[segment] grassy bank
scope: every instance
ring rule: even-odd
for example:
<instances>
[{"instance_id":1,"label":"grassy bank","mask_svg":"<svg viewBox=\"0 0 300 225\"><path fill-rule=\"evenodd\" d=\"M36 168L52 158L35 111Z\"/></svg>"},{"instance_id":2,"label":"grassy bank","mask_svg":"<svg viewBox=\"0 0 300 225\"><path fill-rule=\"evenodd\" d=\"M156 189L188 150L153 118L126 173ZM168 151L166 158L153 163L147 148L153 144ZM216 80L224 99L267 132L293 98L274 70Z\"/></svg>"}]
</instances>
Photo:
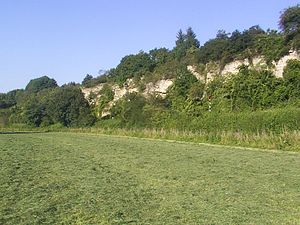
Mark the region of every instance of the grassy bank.
<instances>
[{"instance_id":1,"label":"grassy bank","mask_svg":"<svg viewBox=\"0 0 300 225\"><path fill-rule=\"evenodd\" d=\"M51 133L0 134L0 159L2 163L0 170L0 224L158 224L299 224L300 212L299 192L300 186L300 153L255 151L226 147L204 146L187 143L170 143L170 142L91 134L73 133Z\"/></svg>"},{"instance_id":2,"label":"grassy bank","mask_svg":"<svg viewBox=\"0 0 300 225\"><path fill-rule=\"evenodd\" d=\"M284 131L278 134L270 132L254 133L232 132L228 131L218 132L205 132L207 131L200 132L169 130L162 129L158 130L154 129L100 129L93 128L89 129L69 129L66 131L75 132L87 132L105 134L111 135L130 136L143 138L162 139L182 141L200 143L207 143L223 145L239 146L248 147L268 149L274 149L290 151L300 151L300 131Z\"/></svg>"},{"instance_id":3,"label":"grassy bank","mask_svg":"<svg viewBox=\"0 0 300 225\"><path fill-rule=\"evenodd\" d=\"M147 127L145 123L143 126L127 125L122 125L118 119L102 120L97 123L94 127L86 128L66 128L58 124L43 128L36 128L21 124L14 124L10 126L0 127L0 131L43 131L73 132L96 133L112 135L128 136L158 139L164 139L202 143L208 143L224 145L251 147L269 149L277 149L289 151L300 151L300 108L294 107L282 108L251 112L227 113L207 113L196 119L191 117L186 114L167 116L160 123L158 119L157 126L152 125Z\"/></svg>"},{"instance_id":4,"label":"grassy bank","mask_svg":"<svg viewBox=\"0 0 300 225\"><path fill-rule=\"evenodd\" d=\"M85 133L103 134L110 135L127 136L143 138L160 139L182 141L200 143L207 143L223 145L247 147L267 149L274 149L286 151L300 151L300 131L282 131L281 133L265 132L249 133L251 132L234 132L228 131L216 132L198 131L200 132L174 130L174 129L169 130L163 129L124 129L116 128L112 129L106 128L107 129L97 128L28 128L20 127L18 128L4 128L0 129L0 132L27 132L62 132Z\"/></svg>"}]
</instances>

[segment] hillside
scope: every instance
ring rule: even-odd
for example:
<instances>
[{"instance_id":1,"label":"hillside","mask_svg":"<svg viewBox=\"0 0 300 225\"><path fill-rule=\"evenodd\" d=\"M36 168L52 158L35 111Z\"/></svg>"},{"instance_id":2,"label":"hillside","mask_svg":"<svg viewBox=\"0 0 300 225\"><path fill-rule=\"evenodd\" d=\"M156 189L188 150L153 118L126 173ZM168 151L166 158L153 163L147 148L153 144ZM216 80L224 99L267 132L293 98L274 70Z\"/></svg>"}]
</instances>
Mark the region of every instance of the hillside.
<instances>
[{"instance_id":1,"label":"hillside","mask_svg":"<svg viewBox=\"0 0 300 225\"><path fill-rule=\"evenodd\" d=\"M87 74L80 85L73 82L59 86L55 80L45 76L31 80L25 89L13 90L4 94L0 94L0 127L7 127L71 127L132 128L169 129L198 131L202 130L208 131L276 132L293 131L299 129L300 118L299 114L300 98L300 59L299 55L300 41L300 5L284 9L279 19L280 30L263 30L260 26L256 25L242 31L235 30L231 33L221 30L217 32L216 37L202 44L198 40L196 35L190 26L186 31L179 30L176 37L174 49L155 48L147 52L141 51L136 54L124 56L116 67L109 70L96 77ZM227 118L237 118L236 124L241 125L226 124ZM262 115L269 119L264 119Z\"/></svg>"},{"instance_id":2,"label":"hillside","mask_svg":"<svg viewBox=\"0 0 300 225\"><path fill-rule=\"evenodd\" d=\"M274 74L276 78L283 78L283 73L285 68L290 60L296 60L300 61L300 55L297 50L290 50L288 54L284 56L277 61L273 61L271 65L268 65L264 56L257 56L250 60L247 58L240 60L235 60L221 67L219 62L212 62L205 64L204 69L198 69L199 65L188 65L187 70L201 82L207 85L210 82L214 80L214 78L224 77L224 79L230 78L230 76L238 74L239 70L242 66L249 66L249 68L256 70L269 70ZM105 83L98 84L92 87L82 87L82 91L86 99L92 104L97 105L102 96L101 91L104 87L110 87L114 93L114 97L111 101L107 102L105 107L99 117L105 117L109 115L111 107L120 99L127 94L132 93L138 93L146 97L154 95L159 95L164 98L166 97L168 90L173 84L175 79L163 79L153 82L146 83L144 90L139 90L139 83L134 83L134 79L130 78L125 81L125 85L121 86L112 82L108 85Z\"/></svg>"}]
</instances>

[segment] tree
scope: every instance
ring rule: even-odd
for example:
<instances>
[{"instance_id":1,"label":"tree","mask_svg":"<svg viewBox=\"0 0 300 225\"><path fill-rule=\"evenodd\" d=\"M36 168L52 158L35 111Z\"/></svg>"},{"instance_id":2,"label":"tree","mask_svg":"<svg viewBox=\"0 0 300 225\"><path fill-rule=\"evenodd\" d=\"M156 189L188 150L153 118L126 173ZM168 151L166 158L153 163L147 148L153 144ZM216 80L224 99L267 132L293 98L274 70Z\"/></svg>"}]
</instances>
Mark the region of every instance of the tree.
<instances>
[{"instance_id":1,"label":"tree","mask_svg":"<svg viewBox=\"0 0 300 225\"><path fill-rule=\"evenodd\" d=\"M89 82L94 78L92 77L94 76L87 74L84 79L83 78L82 85L86 86L85 85L89 84Z\"/></svg>"},{"instance_id":2,"label":"tree","mask_svg":"<svg viewBox=\"0 0 300 225\"><path fill-rule=\"evenodd\" d=\"M149 51L149 54L151 58L156 65L160 65L165 63L170 60L171 60L171 55L169 50L165 48L158 48L160 49L155 48L155 49Z\"/></svg>"},{"instance_id":3,"label":"tree","mask_svg":"<svg viewBox=\"0 0 300 225\"><path fill-rule=\"evenodd\" d=\"M188 93L193 83L197 82L197 78L184 68L182 66L177 72L177 76L172 87L171 92L170 94L174 96L175 98L179 96L186 98L188 97Z\"/></svg>"},{"instance_id":4,"label":"tree","mask_svg":"<svg viewBox=\"0 0 300 225\"><path fill-rule=\"evenodd\" d=\"M290 7L284 10L280 17L279 26L282 31L287 35L291 35L296 33L300 31L300 6L299 4L293 7Z\"/></svg>"},{"instance_id":5,"label":"tree","mask_svg":"<svg viewBox=\"0 0 300 225\"><path fill-rule=\"evenodd\" d=\"M204 92L205 84L199 81L194 83L193 83L190 88L189 90L188 97L191 100L195 102L198 102L203 100L204 94Z\"/></svg>"},{"instance_id":6,"label":"tree","mask_svg":"<svg viewBox=\"0 0 300 225\"><path fill-rule=\"evenodd\" d=\"M240 70L238 74L232 76L231 79L225 82L225 91L231 102L231 110L238 109L243 110L248 108L254 110L261 108L261 109L270 107L276 104L278 99L275 95L275 91L280 84L280 80L273 75L272 72L266 70L260 71L253 70L248 68L248 66L241 66Z\"/></svg>"},{"instance_id":7,"label":"tree","mask_svg":"<svg viewBox=\"0 0 300 225\"><path fill-rule=\"evenodd\" d=\"M205 64L209 62L210 61L219 61L228 55L226 54L229 50L229 40L224 38L216 38L208 41L201 47L199 52L198 53L198 57L200 62Z\"/></svg>"},{"instance_id":8,"label":"tree","mask_svg":"<svg viewBox=\"0 0 300 225\"><path fill-rule=\"evenodd\" d=\"M177 34L176 46L175 47L173 50L174 54L175 54L175 58L178 60L181 60L186 54L186 43L185 45L186 41L186 35L182 32L181 28Z\"/></svg>"},{"instance_id":9,"label":"tree","mask_svg":"<svg viewBox=\"0 0 300 225\"><path fill-rule=\"evenodd\" d=\"M286 40L287 42L292 41L295 48L299 48L300 46L300 5L298 4L297 6L291 7L288 8L283 11L280 17L279 26L281 30L282 30L286 37Z\"/></svg>"},{"instance_id":10,"label":"tree","mask_svg":"<svg viewBox=\"0 0 300 225\"><path fill-rule=\"evenodd\" d=\"M286 55L290 49L285 45L284 36L281 34L275 31L270 30L267 34L261 35L256 39L255 43L255 47L258 53L264 56L265 59L267 64L271 66L274 60L277 61L284 55Z\"/></svg>"},{"instance_id":11,"label":"tree","mask_svg":"<svg viewBox=\"0 0 300 225\"><path fill-rule=\"evenodd\" d=\"M90 108L87 101L84 96L79 87L73 86L67 86L55 89L49 93L45 98L46 112L45 116L50 122L51 120L50 124L60 123L64 126L71 127L78 127L89 126L93 124L95 119L91 112Z\"/></svg>"},{"instance_id":12,"label":"tree","mask_svg":"<svg viewBox=\"0 0 300 225\"><path fill-rule=\"evenodd\" d=\"M46 114L46 107L43 103L41 99L41 96L38 97L36 94L32 94L27 97L27 100L24 104L23 102L22 113L24 122L28 124L33 126L38 127L41 125L43 118Z\"/></svg>"},{"instance_id":13,"label":"tree","mask_svg":"<svg viewBox=\"0 0 300 225\"><path fill-rule=\"evenodd\" d=\"M94 108L97 115L100 116L107 105L108 103L114 99L114 96L115 94L111 87L108 85L106 83L100 91L99 94L100 94L100 98L98 100L98 104L96 104Z\"/></svg>"},{"instance_id":14,"label":"tree","mask_svg":"<svg viewBox=\"0 0 300 225\"><path fill-rule=\"evenodd\" d=\"M175 43L176 43L176 47L179 47L183 45L185 41L185 35L181 29L178 31L176 38L177 36L177 39Z\"/></svg>"},{"instance_id":15,"label":"tree","mask_svg":"<svg viewBox=\"0 0 300 225\"><path fill-rule=\"evenodd\" d=\"M142 51L135 55L129 55L124 57L116 68L116 69L110 72L110 76L116 81L121 84L122 84L129 78L136 77L140 77L144 75L144 74L148 72L152 72L155 66L155 62L151 59L150 55Z\"/></svg>"},{"instance_id":16,"label":"tree","mask_svg":"<svg viewBox=\"0 0 300 225\"><path fill-rule=\"evenodd\" d=\"M39 78L38 78L30 80L30 81L27 85L25 89L26 91L31 92L37 93L38 92L44 89L53 88L57 87L58 86L56 81L53 79L48 78L50 77L44 76Z\"/></svg>"},{"instance_id":17,"label":"tree","mask_svg":"<svg viewBox=\"0 0 300 225\"><path fill-rule=\"evenodd\" d=\"M186 41L185 39L186 43L186 48L188 49L193 47L198 48L199 48L200 44L201 43L197 40L196 35L192 29L193 28L189 27L186 32Z\"/></svg>"},{"instance_id":18,"label":"tree","mask_svg":"<svg viewBox=\"0 0 300 225\"><path fill-rule=\"evenodd\" d=\"M176 45L174 49L175 57L179 60L181 60L185 55L186 57L187 52L192 49L198 49L200 45L200 42L197 40L196 35L190 26L186 31L186 34L183 33L181 29L179 31L177 35ZM194 52L194 50L191 51Z\"/></svg>"},{"instance_id":19,"label":"tree","mask_svg":"<svg viewBox=\"0 0 300 225\"><path fill-rule=\"evenodd\" d=\"M224 40L229 39L229 35L231 34L227 33L226 32L225 30L218 30L216 37L218 39L226 39Z\"/></svg>"},{"instance_id":20,"label":"tree","mask_svg":"<svg viewBox=\"0 0 300 225\"><path fill-rule=\"evenodd\" d=\"M125 96L119 100L111 110L112 114L112 116L120 118L123 124L129 126L129 127L136 126L140 126L144 124L145 122L145 118L143 113L143 109L146 104L146 98L141 95L135 92L131 93L129 93L125 94Z\"/></svg>"},{"instance_id":21,"label":"tree","mask_svg":"<svg viewBox=\"0 0 300 225\"><path fill-rule=\"evenodd\" d=\"M294 98L299 98L300 96L300 61L298 60L289 60L285 68L283 73L284 83L287 89L287 94L289 99Z\"/></svg>"},{"instance_id":22,"label":"tree","mask_svg":"<svg viewBox=\"0 0 300 225\"><path fill-rule=\"evenodd\" d=\"M20 95L22 95L24 91L23 89L18 89L10 91L8 93L4 94L5 93L0 93L0 109L10 108L11 107L17 104L18 98L19 100Z\"/></svg>"}]
</instances>

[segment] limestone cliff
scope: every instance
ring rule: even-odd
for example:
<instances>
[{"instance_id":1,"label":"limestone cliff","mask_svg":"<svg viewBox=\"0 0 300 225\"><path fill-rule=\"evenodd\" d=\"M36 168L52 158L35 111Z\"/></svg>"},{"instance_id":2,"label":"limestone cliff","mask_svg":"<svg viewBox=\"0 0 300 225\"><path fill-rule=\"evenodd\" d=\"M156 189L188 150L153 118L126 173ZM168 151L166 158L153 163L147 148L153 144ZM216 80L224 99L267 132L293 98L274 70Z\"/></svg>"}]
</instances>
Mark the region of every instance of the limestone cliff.
<instances>
[{"instance_id":1,"label":"limestone cliff","mask_svg":"<svg viewBox=\"0 0 300 225\"><path fill-rule=\"evenodd\" d=\"M300 60L300 54L296 51L290 51L289 54L283 57L277 62L273 61L271 66L267 65L266 61L263 56L258 56L253 58L250 63L249 59L240 60L236 60L231 62L227 64L222 68L221 68L220 64L215 62L211 62L205 65L205 69L201 71L197 70L197 67L193 65L188 66L187 68L197 79L202 81L207 82L211 81L214 77L219 75L223 76L227 76L230 74L234 74L238 73L240 66L245 65L249 66L256 69L268 69L274 72L275 77L282 77L284 68L289 60L294 59Z\"/></svg>"},{"instance_id":2,"label":"limestone cliff","mask_svg":"<svg viewBox=\"0 0 300 225\"><path fill-rule=\"evenodd\" d=\"M218 62L212 62L208 63L203 67L199 68L199 66L193 65L187 66L187 70L191 72L197 79L205 83L209 82L214 79L215 76L225 76L238 73L240 66L247 65L253 68L258 69L269 69L273 71L275 76L280 78L282 76L284 68L290 59L296 59L300 60L300 54L296 51L290 51L290 53L282 58L277 62L273 61L271 66L268 66L263 56L254 57L250 62L249 59L240 60L236 60L231 62L227 64L222 68ZM111 84L111 88L114 93L114 99L108 103L106 107L102 112L102 117L108 115L110 109L115 103L117 101L125 95L126 93L139 92L139 90L137 86L132 79L128 79L125 84L121 87L116 84ZM140 93L146 97L153 94L158 95L165 97L168 89L173 83L173 79L163 79L153 83L151 82L146 84L144 90ZM97 104L97 100L101 97L100 92L104 86L104 84L98 84L100 85L90 88L82 88L82 91L87 99L91 102L89 103Z\"/></svg>"},{"instance_id":3,"label":"limestone cliff","mask_svg":"<svg viewBox=\"0 0 300 225\"><path fill-rule=\"evenodd\" d=\"M109 111L111 107L115 104L115 102L122 98L125 94L129 93L138 92L138 87L134 83L132 79L128 79L126 83L126 84L121 87L119 85L115 84L111 85L111 88L114 93L114 99L110 102L109 102L105 108L99 116L103 117L109 115ZM150 82L151 83L146 84L145 90L141 93L146 97L153 94L159 95L163 97L165 97L168 89L173 83L173 81L169 79L165 79L167 80L160 80L154 83ZM82 88L82 91L85 96L86 100L87 98L91 104L96 104L97 106L98 100L101 96L99 92L101 91L104 85L105 84L99 84L98 86L91 88ZM91 96L96 96L92 99Z\"/></svg>"}]
</instances>

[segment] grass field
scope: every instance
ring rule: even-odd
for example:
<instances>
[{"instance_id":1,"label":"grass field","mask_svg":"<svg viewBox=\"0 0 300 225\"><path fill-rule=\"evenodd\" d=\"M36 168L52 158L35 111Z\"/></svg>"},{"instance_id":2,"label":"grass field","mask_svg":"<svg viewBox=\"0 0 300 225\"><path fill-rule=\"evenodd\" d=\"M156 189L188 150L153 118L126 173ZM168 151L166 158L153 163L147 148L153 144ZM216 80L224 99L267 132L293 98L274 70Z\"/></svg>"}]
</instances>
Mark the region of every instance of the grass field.
<instances>
[{"instance_id":1,"label":"grass field","mask_svg":"<svg viewBox=\"0 0 300 225\"><path fill-rule=\"evenodd\" d=\"M69 133L22 133L18 134L0 134L0 224L168 224L300 224L300 153L256 150L162 141L91 134Z\"/></svg>"}]
</instances>

